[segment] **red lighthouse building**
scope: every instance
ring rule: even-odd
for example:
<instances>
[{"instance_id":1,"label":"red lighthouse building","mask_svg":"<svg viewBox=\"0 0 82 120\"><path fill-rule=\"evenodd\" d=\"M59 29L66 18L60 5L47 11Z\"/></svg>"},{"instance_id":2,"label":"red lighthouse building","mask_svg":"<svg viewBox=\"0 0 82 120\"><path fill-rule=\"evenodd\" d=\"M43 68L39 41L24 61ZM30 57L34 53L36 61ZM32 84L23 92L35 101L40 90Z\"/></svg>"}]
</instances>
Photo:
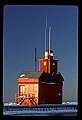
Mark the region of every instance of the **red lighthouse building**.
<instances>
[{"instance_id":1,"label":"red lighthouse building","mask_svg":"<svg viewBox=\"0 0 82 120\"><path fill-rule=\"evenodd\" d=\"M21 73L17 79L18 81L18 104L25 105L30 105L47 104L61 104L62 102L62 90L63 82L64 80L62 76L58 70L58 60L54 59L53 58L53 51L49 50L47 50L46 49L45 54L43 59L39 59L39 71L28 71L30 72L25 71Z\"/></svg>"},{"instance_id":2,"label":"red lighthouse building","mask_svg":"<svg viewBox=\"0 0 82 120\"><path fill-rule=\"evenodd\" d=\"M51 28L50 26L49 33L49 48L47 51L45 46L45 50L44 57L41 59L39 59L39 72L38 70L37 72L35 67L35 71L24 71L21 73L20 74L17 79L18 81L18 104L23 105L28 105L33 106L31 105L46 104L62 104L62 92L63 82L64 80L60 72L58 72L58 60L53 58L54 56L53 57L53 52L50 48L50 34ZM47 25L46 23L45 36L46 39L46 36L46 34ZM35 60L36 62L36 57ZM47 19L46 22L47 23ZM44 40L47 41L45 40L47 39Z\"/></svg>"}]
</instances>

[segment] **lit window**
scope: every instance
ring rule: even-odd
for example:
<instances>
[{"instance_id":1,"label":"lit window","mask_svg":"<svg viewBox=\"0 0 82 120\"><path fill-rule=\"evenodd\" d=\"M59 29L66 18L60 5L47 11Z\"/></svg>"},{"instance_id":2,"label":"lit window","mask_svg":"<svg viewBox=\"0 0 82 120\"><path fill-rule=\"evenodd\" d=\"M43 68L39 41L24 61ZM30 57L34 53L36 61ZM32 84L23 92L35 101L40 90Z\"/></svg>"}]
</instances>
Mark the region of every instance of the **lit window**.
<instances>
[{"instance_id":1,"label":"lit window","mask_svg":"<svg viewBox=\"0 0 82 120\"><path fill-rule=\"evenodd\" d=\"M53 53L50 53L51 56L53 56Z\"/></svg>"},{"instance_id":2,"label":"lit window","mask_svg":"<svg viewBox=\"0 0 82 120\"><path fill-rule=\"evenodd\" d=\"M44 62L44 65L46 65L46 62Z\"/></svg>"},{"instance_id":3,"label":"lit window","mask_svg":"<svg viewBox=\"0 0 82 120\"><path fill-rule=\"evenodd\" d=\"M48 52L45 52L45 56L48 56Z\"/></svg>"},{"instance_id":4,"label":"lit window","mask_svg":"<svg viewBox=\"0 0 82 120\"><path fill-rule=\"evenodd\" d=\"M55 63L52 64L55 65Z\"/></svg>"},{"instance_id":5,"label":"lit window","mask_svg":"<svg viewBox=\"0 0 82 120\"><path fill-rule=\"evenodd\" d=\"M20 86L20 92L23 93L25 92L25 86Z\"/></svg>"},{"instance_id":6,"label":"lit window","mask_svg":"<svg viewBox=\"0 0 82 120\"><path fill-rule=\"evenodd\" d=\"M62 95L60 93L57 95Z\"/></svg>"},{"instance_id":7,"label":"lit window","mask_svg":"<svg viewBox=\"0 0 82 120\"><path fill-rule=\"evenodd\" d=\"M23 87L22 91L24 94L25 90L25 86L21 86Z\"/></svg>"},{"instance_id":8,"label":"lit window","mask_svg":"<svg viewBox=\"0 0 82 120\"><path fill-rule=\"evenodd\" d=\"M20 92L22 92L22 86L20 86Z\"/></svg>"}]
</instances>

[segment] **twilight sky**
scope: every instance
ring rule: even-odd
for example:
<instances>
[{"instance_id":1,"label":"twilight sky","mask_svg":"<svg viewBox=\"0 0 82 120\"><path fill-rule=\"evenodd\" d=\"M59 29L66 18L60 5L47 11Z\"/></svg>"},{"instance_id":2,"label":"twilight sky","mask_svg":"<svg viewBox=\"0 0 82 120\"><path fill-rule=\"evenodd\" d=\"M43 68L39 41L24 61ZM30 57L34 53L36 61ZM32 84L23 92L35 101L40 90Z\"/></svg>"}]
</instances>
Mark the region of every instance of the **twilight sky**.
<instances>
[{"instance_id":1,"label":"twilight sky","mask_svg":"<svg viewBox=\"0 0 82 120\"><path fill-rule=\"evenodd\" d=\"M77 92L78 94L78 7L76 6L68 6L42 5L15 5L5 5L4 8L3 29L3 102L14 102L14 94L16 93L17 96L17 78L22 71L33 71L34 69L34 52L35 46L37 49L37 58L43 58L44 54L45 46L45 35L46 15L47 12L47 23L48 21L47 30L47 47L48 45L48 34L49 26L51 26L51 48L54 52L54 56L57 56L59 60L58 66L58 70L62 75L64 77L63 94L63 101L77 101L78 97ZM37 61L37 70L39 70L39 61Z\"/></svg>"}]
</instances>

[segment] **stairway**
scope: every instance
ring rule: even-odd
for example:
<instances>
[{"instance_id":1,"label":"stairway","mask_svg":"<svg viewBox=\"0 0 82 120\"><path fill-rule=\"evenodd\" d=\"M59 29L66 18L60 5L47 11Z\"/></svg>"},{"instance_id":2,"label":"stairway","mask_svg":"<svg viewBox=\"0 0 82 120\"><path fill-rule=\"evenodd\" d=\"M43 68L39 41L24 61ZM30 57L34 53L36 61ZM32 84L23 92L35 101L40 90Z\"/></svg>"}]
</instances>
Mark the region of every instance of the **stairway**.
<instances>
[{"instance_id":1,"label":"stairway","mask_svg":"<svg viewBox=\"0 0 82 120\"><path fill-rule=\"evenodd\" d=\"M23 99L19 101L20 106L26 98L23 98Z\"/></svg>"},{"instance_id":2,"label":"stairway","mask_svg":"<svg viewBox=\"0 0 82 120\"><path fill-rule=\"evenodd\" d=\"M20 105L22 105L25 100L27 99L28 99L28 100L27 100L27 104L29 104L30 105L28 102L29 99L29 103L30 101L31 105L37 105L37 100L35 96L33 95L35 94L29 94L29 96L28 97L24 95L18 103ZM20 97L20 96L19 95L19 97Z\"/></svg>"},{"instance_id":3,"label":"stairway","mask_svg":"<svg viewBox=\"0 0 82 120\"><path fill-rule=\"evenodd\" d=\"M34 98L30 97L29 99L32 104L33 105L37 105L36 100L35 102Z\"/></svg>"}]
</instances>

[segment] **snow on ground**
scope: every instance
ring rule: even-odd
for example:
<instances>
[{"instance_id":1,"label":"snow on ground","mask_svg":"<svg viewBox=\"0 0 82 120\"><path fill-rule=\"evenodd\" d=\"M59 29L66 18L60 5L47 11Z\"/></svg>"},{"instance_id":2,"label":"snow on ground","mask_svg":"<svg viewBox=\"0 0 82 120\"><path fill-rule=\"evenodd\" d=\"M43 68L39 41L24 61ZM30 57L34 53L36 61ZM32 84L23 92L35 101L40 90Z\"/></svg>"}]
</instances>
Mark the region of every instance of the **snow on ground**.
<instances>
[{"instance_id":1,"label":"snow on ground","mask_svg":"<svg viewBox=\"0 0 82 120\"><path fill-rule=\"evenodd\" d=\"M78 102L64 102L61 104L76 104L77 106Z\"/></svg>"},{"instance_id":2,"label":"snow on ground","mask_svg":"<svg viewBox=\"0 0 82 120\"><path fill-rule=\"evenodd\" d=\"M78 102L62 102L62 104L74 104L75 105L76 104L77 106ZM9 105L20 105L15 103L10 102L8 103L4 103L4 106ZM42 105L46 106L47 105L47 106L52 105L53 107L54 104L39 104Z\"/></svg>"}]
</instances>

